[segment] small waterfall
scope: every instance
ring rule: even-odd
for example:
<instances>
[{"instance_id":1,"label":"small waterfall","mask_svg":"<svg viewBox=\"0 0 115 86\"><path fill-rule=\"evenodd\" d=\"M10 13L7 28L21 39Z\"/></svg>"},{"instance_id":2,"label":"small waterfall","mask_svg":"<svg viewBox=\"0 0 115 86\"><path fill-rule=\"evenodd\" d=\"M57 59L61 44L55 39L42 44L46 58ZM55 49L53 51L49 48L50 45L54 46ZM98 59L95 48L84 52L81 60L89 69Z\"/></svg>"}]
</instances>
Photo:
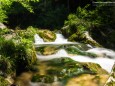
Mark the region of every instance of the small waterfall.
<instances>
[{"instance_id":1,"label":"small waterfall","mask_svg":"<svg viewBox=\"0 0 115 86\"><path fill-rule=\"evenodd\" d=\"M35 34L34 36L35 42L35 44L39 43L43 43L44 41L43 40L39 35Z\"/></svg>"},{"instance_id":2,"label":"small waterfall","mask_svg":"<svg viewBox=\"0 0 115 86\"><path fill-rule=\"evenodd\" d=\"M56 40L52 43L63 43L63 42L67 43L67 39L65 39L63 35L58 33L56 35ZM35 44L40 43L45 43L41 37L37 34L34 35L35 43Z\"/></svg>"},{"instance_id":3,"label":"small waterfall","mask_svg":"<svg viewBox=\"0 0 115 86\"><path fill-rule=\"evenodd\" d=\"M68 42L67 39L64 38L62 34L57 33L56 36L56 40L53 42L44 42L42 38L38 35L36 34L34 37L35 41L34 45L35 43L35 47L49 46L55 45L53 46L58 45L67 45L80 44L76 42Z\"/></svg>"},{"instance_id":4,"label":"small waterfall","mask_svg":"<svg viewBox=\"0 0 115 86\"><path fill-rule=\"evenodd\" d=\"M59 42L59 43L63 42L67 42L67 38L66 40L63 35L58 33L56 35L56 40L53 42Z\"/></svg>"}]
</instances>

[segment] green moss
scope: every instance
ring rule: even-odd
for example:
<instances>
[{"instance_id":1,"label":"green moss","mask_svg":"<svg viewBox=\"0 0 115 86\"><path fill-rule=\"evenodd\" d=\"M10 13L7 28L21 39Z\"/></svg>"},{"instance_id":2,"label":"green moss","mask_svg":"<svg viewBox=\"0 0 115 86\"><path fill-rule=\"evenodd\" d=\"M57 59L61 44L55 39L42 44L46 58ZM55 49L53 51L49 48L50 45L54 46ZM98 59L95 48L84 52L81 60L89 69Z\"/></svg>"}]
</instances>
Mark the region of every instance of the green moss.
<instances>
[{"instance_id":1,"label":"green moss","mask_svg":"<svg viewBox=\"0 0 115 86\"><path fill-rule=\"evenodd\" d=\"M88 62L86 63L82 63L83 66L90 69L93 73L94 72L101 74L108 74L104 69L103 70L99 64L97 64Z\"/></svg>"},{"instance_id":2,"label":"green moss","mask_svg":"<svg viewBox=\"0 0 115 86\"><path fill-rule=\"evenodd\" d=\"M0 76L0 86L8 86L10 83L7 81L6 81L4 77Z\"/></svg>"},{"instance_id":3,"label":"green moss","mask_svg":"<svg viewBox=\"0 0 115 86\"><path fill-rule=\"evenodd\" d=\"M66 51L70 54L82 55L87 56L93 57L97 57L97 55L93 53L89 53L81 50L78 48L74 46L70 46L66 48Z\"/></svg>"},{"instance_id":4,"label":"green moss","mask_svg":"<svg viewBox=\"0 0 115 86\"><path fill-rule=\"evenodd\" d=\"M11 33L10 29L6 28L2 29L0 29L0 34L1 36L7 34Z\"/></svg>"},{"instance_id":5,"label":"green moss","mask_svg":"<svg viewBox=\"0 0 115 86\"><path fill-rule=\"evenodd\" d=\"M14 71L13 64L14 66L13 62L8 58L10 57L5 57L1 55L0 58L0 75L4 76L8 76L7 75L12 73Z\"/></svg>"},{"instance_id":6,"label":"green moss","mask_svg":"<svg viewBox=\"0 0 115 86\"><path fill-rule=\"evenodd\" d=\"M69 58L57 58L55 59L54 59L46 61L39 62L39 69L40 71L34 76L33 77L32 81L36 82L40 82L40 81L44 80L45 83L52 83L54 80L55 75L57 77L59 81L63 82L69 79L70 78L81 75L82 74L95 74L93 75L98 74L109 74L101 68L98 64L92 63L83 63L77 62ZM43 73L44 71L44 74L41 74L41 72Z\"/></svg>"},{"instance_id":7,"label":"green moss","mask_svg":"<svg viewBox=\"0 0 115 86\"><path fill-rule=\"evenodd\" d=\"M34 40L34 35L37 34L38 30L38 29L31 26L30 26L26 29L28 30L16 30L17 37L18 36L24 38L22 39L27 39L33 42Z\"/></svg>"},{"instance_id":8,"label":"green moss","mask_svg":"<svg viewBox=\"0 0 115 86\"><path fill-rule=\"evenodd\" d=\"M50 75L41 75L37 74L32 77L32 82L43 82L44 81L46 83L52 83L54 81L54 77Z\"/></svg>"},{"instance_id":9,"label":"green moss","mask_svg":"<svg viewBox=\"0 0 115 86\"><path fill-rule=\"evenodd\" d=\"M44 38L42 39L46 42L50 42L55 41L56 37L56 34L54 32L47 30L39 30L39 32L38 33L41 38Z\"/></svg>"},{"instance_id":10,"label":"green moss","mask_svg":"<svg viewBox=\"0 0 115 86\"><path fill-rule=\"evenodd\" d=\"M26 37L24 33L23 37L22 35L20 36L16 33L17 34L16 38L13 38L9 40L4 39L6 38L0 37L1 41L0 39L0 55L2 55L6 57L13 62L11 65L15 71L13 72L15 72L16 70L17 74L27 70L30 70L30 67L35 64L36 60L36 52L33 44L32 39L31 39L34 34L30 36Z\"/></svg>"}]
</instances>

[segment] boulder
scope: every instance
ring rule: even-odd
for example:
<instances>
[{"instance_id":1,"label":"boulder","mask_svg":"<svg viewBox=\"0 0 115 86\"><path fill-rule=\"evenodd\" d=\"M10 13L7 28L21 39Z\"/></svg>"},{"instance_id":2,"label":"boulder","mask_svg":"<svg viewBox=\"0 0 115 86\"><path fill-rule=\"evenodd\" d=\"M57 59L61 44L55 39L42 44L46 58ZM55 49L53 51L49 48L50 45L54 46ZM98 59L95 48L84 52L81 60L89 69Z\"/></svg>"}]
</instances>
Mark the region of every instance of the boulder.
<instances>
[{"instance_id":1,"label":"boulder","mask_svg":"<svg viewBox=\"0 0 115 86\"><path fill-rule=\"evenodd\" d=\"M109 76L110 75L93 75L87 74L83 74L83 75L69 79L66 85L64 86L104 86L105 83Z\"/></svg>"},{"instance_id":2,"label":"boulder","mask_svg":"<svg viewBox=\"0 0 115 86\"><path fill-rule=\"evenodd\" d=\"M68 82L68 80L74 77L78 77L83 75L84 74L89 74L89 76L93 77L97 75L108 75L108 73L97 64L93 63L81 63L73 60L69 58L56 58L51 60L45 61L43 61L39 62L39 73L35 74L34 75L32 79L32 81L37 82L42 82L43 78L44 79L44 83L53 83L54 79L55 81L55 76L58 78L56 79L62 82Z\"/></svg>"},{"instance_id":3,"label":"boulder","mask_svg":"<svg viewBox=\"0 0 115 86\"><path fill-rule=\"evenodd\" d=\"M46 42L51 42L55 41L56 37L56 34L54 32L47 30L39 30L38 33L41 38L44 38L42 39Z\"/></svg>"},{"instance_id":4,"label":"boulder","mask_svg":"<svg viewBox=\"0 0 115 86\"><path fill-rule=\"evenodd\" d=\"M4 25L4 24L0 22L0 29L8 28Z\"/></svg>"},{"instance_id":5,"label":"boulder","mask_svg":"<svg viewBox=\"0 0 115 86\"><path fill-rule=\"evenodd\" d=\"M94 40L93 39L89 34L89 32L87 31L84 32L80 33L77 32L71 35L68 39L70 41L75 41L83 43L88 44L95 46L102 46Z\"/></svg>"},{"instance_id":6,"label":"boulder","mask_svg":"<svg viewBox=\"0 0 115 86\"><path fill-rule=\"evenodd\" d=\"M50 55L56 53L57 50L56 47L52 47L49 46L45 47L44 48L43 55Z\"/></svg>"}]
</instances>

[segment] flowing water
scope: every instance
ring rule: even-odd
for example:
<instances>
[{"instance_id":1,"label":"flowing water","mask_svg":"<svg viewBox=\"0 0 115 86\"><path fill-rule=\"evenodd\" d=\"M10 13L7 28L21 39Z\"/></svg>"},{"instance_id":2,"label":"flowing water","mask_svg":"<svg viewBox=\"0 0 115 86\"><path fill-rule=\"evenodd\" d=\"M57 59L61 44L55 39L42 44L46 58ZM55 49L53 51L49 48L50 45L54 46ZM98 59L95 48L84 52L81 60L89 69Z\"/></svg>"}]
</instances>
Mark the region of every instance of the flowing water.
<instances>
[{"instance_id":1,"label":"flowing water","mask_svg":"<svg viewBox=\"0 0 115 86\"><path fill-rule=\"evenodd\" d=\"M104 48L99 48L99 47L97 48L88 44L83 44L75 42L70 42L61 35L63 34L58 34L60 33L56 34L57 37L55 41L53 42L44 42L43 39L36 34L34 37L35 37L35 47L38 47L36 48L51 46L49 47L55 46L56 48L60 48L54 53L50 53L52 54L45 55L38 53L37 52L37 57L41 62L39 66L40 72L42 76L43 72L45 75L45 70L47 70L47 68L50 68L46 65L48 64L41 61L48 61L55 58L59 58L61 57L66 58L70 58L76 61L81 62L90 62L97 63L104 69L110 73L113 65L114 65L115 59L115 52L112 50L111 50ZM44 83L44 78L42 78L41 82L34 82L34 83L27 79L24 80L24 79L23 78L25 78L26 76L33 77L29 75L32 75L27 73L26 74L22 74L23 76L24 77L21 76L22 81L27 84L28 82L28 85L21 85L24 86L64 86L66 85L62 85L64 84L58 81L58 77L57 76L53 76L53 75L50 77L54 77L53 83ZM76 48L79 53L82 53L80 54L71 54L66 51L68 50L66 50L68 46L75 48ZM72 83L76 83L73 81L78 79L73 78L72 81L68 82L71 84L66 86L70 86L71 86ZM91 53L96 55L96 57L93 57L86 54ZM87 78L88 77L90 78L94 76L89 77L90 76L86 74ZM107 80L107 77L104 77L105 81ZM96 85L95 85L93 86L98 86ZM77 86L75 85L74 85L73 86ZM103 74L102 76L104 76Z\"/></svg>"},{"instance_id":2,"label":"flowing water","mask_svg":"<svg viewBox=\"0 0 115 86\"><path fill-rule=\"evenodd\" d=\"M49 60L54 58L67 57L71 58L76 61L83 62L90 62L97 63L104 69L109 72L111 72L112 66L114 65L115 59L115 52L112 50L111 50L104 48L94 48L90 45L88 44L84 46L88 47L88 49L86 51L80 50L86 53L92 53L97 55L97 57L95 58L93 58L89 56L79 55L74 55L76 54L72 55L68 54L66 50L64 48L59 50L54 54L50 55L45 55L47 56L37 54L38 59L41 60ZM55 42L44 42L42 38L41 38L37 35L35 35L35 45L36 47L45 46L50 46L67 45L65 46L70 45L68 46L72 45L70 46L75 45L80 45L81 47L83 46L79 43L75 42L71 42L67 41L68 40L64 38L63 35L58 33L57 35L56 33L57 38L56 38Z\"/></svg>"}]
</instances>

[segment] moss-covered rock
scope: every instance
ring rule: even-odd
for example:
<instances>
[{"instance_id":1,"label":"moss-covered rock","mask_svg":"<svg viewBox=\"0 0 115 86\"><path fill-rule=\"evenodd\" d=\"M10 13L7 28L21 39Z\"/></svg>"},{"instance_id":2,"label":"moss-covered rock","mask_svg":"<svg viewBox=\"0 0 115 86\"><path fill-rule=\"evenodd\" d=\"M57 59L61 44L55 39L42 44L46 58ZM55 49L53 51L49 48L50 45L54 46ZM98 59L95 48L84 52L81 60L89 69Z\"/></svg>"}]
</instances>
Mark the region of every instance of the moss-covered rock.
<instances>
[{"instance_id":1,"label":"moss-covered rock","mask_svg":"<svg viewBox=\"0 0 115 86\"><path fill-rule=\"evenodd\" d=\"M38 33L41 38L44 38L42 39L46 42L50 42L55 41L56 37L56 34L54 32L47 30L39 30L39 32Z\"/></svg>"},{"instance_id":2,"label":"moss-covered rock","mask_svg":"<svg viewBox=\"0 0 115 86\"><path fill-rule=\"evenodd\" d=\"M84 66L83 67L89 68L90 70L99 74L108 74L108 72L101 68L102 67L98 64L89 62L84 62L86 63L80 63Z\"/></svg>"},{"instance_id":3,"label":"moss-covered rock","mask_svg":"<svg viewBox=\"0 0 115 86\"><path fill-rule=\"evenodd\" d=\"M53 46L43 46L45 47L40 47L36 48L37 54L42 55L50 55L56 53L58 50L58 48Z\"/></svg>"},{"instance_id":4,"label":"moss-covered rock","mask_svg":"<svg viewBox=\"0 0 115 86\"><path fill-rule=\"evenodd\" d=\"M57 77L59 81L64 82L66 82L68 79L73 77L76 76L76 77L83 74L95 74L93 75L100 74L109 74L97 64L93 63L83 63L77 62L69 58L57 58L55 59L54 59L46 61L39 62L39 69L40 71L36 74L34 74L34 76L32 80L35 82L42 82L43 78L44 80L44 82L48 83L52 83L54 79L55 75Z\"/></svg>"},{"instance_id":5,"label":"moss-covered rock","mask_svg":"<svg viewBox=\"0 0 115 86\"><path fill-rule=\"evenodd\" d=\"M75 41L87 44L90 44L94 46L102 46L94 40L92 38L87 31L86 32L82 32L82 33L77 32L71 35L68 39L70 41Z\"/></svg>"},{"instance_id":6,"label":"moss-covered rock","mask_svg":"<svg viewBox=\"0 0 115 86\"><path fill-rule=\"evenodd\" d=\"M64 49L68 52L69 55L78 55L89 56L94 58L98 56L97 55L93 53L87 52L86 52L83 50L78 47L80 46L69 46ZM83 45L82 49L84 47Z\"/></svg>"},{"instance_id":7,"label":"moss-covered rock","mask_svg":"<svg viewBox=\"0 0 115 86\"><path fill-rule=\"evenodd\" d=\"M52 47L49 46L45 47L44 48L43 55L50 55L56 53L57 50L56 47Z\"/></svg>"},{"instance_id":8,"label":"moss-covered rock","mask_svg":"<svg viewBox=\"0 0 115 86\"><path fill-rule=\"evenodd\" d=\"M104 86L107 79L108 79L109 75L102 75L104 74L100 75L93 75L87 74L83 74L83 75L69 79L66 85L64 86Z\"/></svg>"}]
</instances>

